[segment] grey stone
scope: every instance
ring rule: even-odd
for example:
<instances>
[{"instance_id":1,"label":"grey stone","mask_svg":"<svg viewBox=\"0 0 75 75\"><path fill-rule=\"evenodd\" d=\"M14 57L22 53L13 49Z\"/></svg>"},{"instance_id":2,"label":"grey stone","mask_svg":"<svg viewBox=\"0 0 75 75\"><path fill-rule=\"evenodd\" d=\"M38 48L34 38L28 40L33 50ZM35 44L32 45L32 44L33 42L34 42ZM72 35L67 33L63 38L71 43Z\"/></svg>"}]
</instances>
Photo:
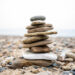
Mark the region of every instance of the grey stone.
<instances>
[{"instance_id":1,"label":"grey stone","mask_svg":"<svg viewBox=\"0 0 75 75\"><path fill-rule=\"evenodd\" d=\"M7 69L4 67L0 67L0 72L2 72Z\"/></svg>"},{"instance_id":2,"label":"grey stone","mask_svg":"<svg viewBox=\"0 0 75 75\"><path fill-rule=\"evenodd\" d=\"M43 20L47 19L43 16L34 16L33 18L32 16L30 20L33 21L39 20Z\"/></svg>"}]
</instances>

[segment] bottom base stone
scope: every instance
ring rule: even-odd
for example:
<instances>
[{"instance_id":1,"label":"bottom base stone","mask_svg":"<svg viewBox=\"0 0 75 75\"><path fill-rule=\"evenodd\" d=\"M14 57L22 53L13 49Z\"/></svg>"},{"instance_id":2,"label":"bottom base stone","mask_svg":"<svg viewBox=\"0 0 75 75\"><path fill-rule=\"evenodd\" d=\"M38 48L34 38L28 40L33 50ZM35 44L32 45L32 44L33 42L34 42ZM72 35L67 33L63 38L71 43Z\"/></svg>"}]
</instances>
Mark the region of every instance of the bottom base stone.
<instances>
[{"instance_id":1,"label":"bottom base stone","mask_svg":"<svg viewBox=\"0 0 75 75\"><path fill-rule=\"evenodd\" d=\"M14 68L14 69L18 68L22 68L22 67L35 65L40 66L46 67L51 65L52 63L52 61L48 60L28 60L19 58L19 59L13 61L11 66L10 64L8 67L10 68Z\"/></svg>"}]
</instances>

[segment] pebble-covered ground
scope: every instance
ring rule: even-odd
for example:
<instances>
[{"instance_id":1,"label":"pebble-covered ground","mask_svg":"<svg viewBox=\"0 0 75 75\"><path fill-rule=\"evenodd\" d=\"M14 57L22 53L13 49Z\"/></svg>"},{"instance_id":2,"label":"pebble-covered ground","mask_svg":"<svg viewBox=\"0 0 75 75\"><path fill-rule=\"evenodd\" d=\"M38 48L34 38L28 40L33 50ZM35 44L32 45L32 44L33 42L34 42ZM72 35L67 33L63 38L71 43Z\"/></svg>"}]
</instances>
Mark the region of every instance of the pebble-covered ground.
<instances>
[{"instance_id":1,"label":"pebble-covered ground","mask_svg":"<svg viewBox=\"0 0 75 75\"><path fill-rule=\"evenodd\" d=\"M21 36L0 36L0 75L73 75L68 73L71 71L64 71L59 68L51 66L47 67L41 67L33 65L33 66L28 67L24 67L20 69L10 69L6 66L7 64L11 65L13 63L11 61L15 60L13 59L17 59L17 58L22 56L22 52L26 49L22 48L22 40L25 38ZM54 42L51 46L52 48L57 50L62 49L63 50L64 49L68 49L75 50L75 38L63 37L58 37L56 38L51 38Z\"/></svg>"}]
</instances>

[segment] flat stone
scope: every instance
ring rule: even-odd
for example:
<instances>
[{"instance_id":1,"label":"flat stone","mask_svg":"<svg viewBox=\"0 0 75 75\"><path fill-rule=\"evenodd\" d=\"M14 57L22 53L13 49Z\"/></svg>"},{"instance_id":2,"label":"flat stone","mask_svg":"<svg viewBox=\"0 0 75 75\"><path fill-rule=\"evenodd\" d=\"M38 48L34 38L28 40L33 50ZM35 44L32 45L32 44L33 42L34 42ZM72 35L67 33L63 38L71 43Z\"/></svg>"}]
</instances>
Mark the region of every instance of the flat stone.
<instances>
[{"instance_id":1,"label":"flat stone","mask_svg":"<svg viewBox=\"0 0 75 75\"><path fill-rule=\"evenodd\" d=\"M47 36L41 36L37 37L30 37L24 40L23 42L24 44L28 44L39 41L44 40L50 38Z\"/></svg>"},{"instance_id":2,"label":"flat stone","mask_svg":"<svg viewBox=\"0 0 75 75\"><path fill-rule=\"evenodd\" d=\"M29 28L28 33L40 32L44 32L50 30L54 29L52 28L54 27L39 27L41 28L30 29Z\"/></svg>"},{"instance_id":3,"label":"flat stone","mask_svg":"<svg viewBox=\"0 0 75 75\"><path fill-rule=\"evenodd\" d=\"M28 44L24 44L24 48L28 48L36 46L40 46L48 44L51 44L53 42L50 40L42 40L44 41L39 41L34 43Z\"/></svg>"},{"instance_id":4,"label":"flat stone","mask_svg":"<svg viewBox=\"0 0 75 75\"><path fill-rule=\"evenodd\" d=\"M42 21L34 21L34 23L33 21L31 25L33 26L44 25L46 23Z\"/></svg>"},{"instance_id":5,"label":"flat stone","mask_svg":"<svg viewBox=\"0 0 75 75\"><path fill-rule=\"evenodd\" d=\"M21 68L25 66L30 66L34 65L41 66L45 66L43 67L50 66L52 63L52 61L48 60L31 60L21 59L19 58L17 59L12 62L13 64L12 65L8 65L9 68L14 68L12 69Z\"/></svg>"},{"instance_id":6,"label":"flat stone","mask_svg":"<svg viewBox=\"0 0 75 75\"><path fill-rule=\"evenodd\" d=\"M57 55L56 54L51 52L47 53L33 53L28 50L25 50L25 52L23 54L24 59L33 60L57 60Z\"/></svg>"},{"instance_id":7,"label":"flat stone","mask_svg":"<svg viewBox=\"0 0 75 75\"><path fill-rule=\"evenodd\" d=\"M57 32L55 31L51 32L41 32L31 33L25 34L26 37L30 37L34 36L45 35L57 34Z\"/></svg>"},{"instance_id":8,"label":"flat stone","mask_svg":"<svg viewBox=\"0 0 75 75\"><path fill-rule=\"evenodd\" d=\"M50 48L48 46L44 45L44 46L32 47L30 49L31 52L38 53L45 53L50 52Z\"/></svg>"},{"instance_id":9,"label":"flat stone","mask_svg":"<svg viewBox=\"0 0 75 75\"><path fill-rule=\"evenodd\" d=\"M39 20L43 20L47 19L43 16L34 16L33 18L32 16L30 20L33 21Z\"/></svg>"},{"instance_id":10,"label":"flat stone","mask_svg":"<svg viewBox=\"0 0 75 75\"><path fill-rule=\"evenodd\" d=\"M26 29L31 29L43 27L52 27L52 24L44 24L44 25L32 26L27 26Z\"/></svg>"}]
</instances>

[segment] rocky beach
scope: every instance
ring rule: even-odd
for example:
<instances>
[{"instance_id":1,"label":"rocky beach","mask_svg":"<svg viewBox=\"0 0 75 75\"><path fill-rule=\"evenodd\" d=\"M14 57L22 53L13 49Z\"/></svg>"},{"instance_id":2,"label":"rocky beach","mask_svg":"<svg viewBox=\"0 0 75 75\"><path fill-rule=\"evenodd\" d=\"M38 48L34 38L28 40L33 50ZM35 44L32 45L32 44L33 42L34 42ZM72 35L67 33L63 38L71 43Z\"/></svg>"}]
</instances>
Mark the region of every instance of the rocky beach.
<instances>
[{"instance_id":1,"label":"rocky beach","mask_svg":"<svg viewBox=\"0 0 75 75\"><path fill-rule=\"evenodd\" d=\"M75 16L75 0L0 0L0 75L75 75L75 20L74 22Z\"/></svg>"},{"instance_id":2,"label":"rocky beach","mask_svg":"<svg viewBox=\"0 0 75 75\"><path fill-rule=\"evenodd\" d=\"M6 36L0 35L0 75L6 75L4 74L9 75L73 75L71 74L75 75L72 73L75 73L75 66L74 62L75 63L74 59L68 58L57 63L59 63L58 65L56 62L51 64L50 66L46 67L38 66L34 65L27 67L26 66L24 67L13 69L9 68L8 65L12 65L12 63L13 61L19 59L17 58L22 58L22 55L25 50L27 50L27 48L23 48L22 46L23 46L22 42L24 39L24 37L22 36ZM49 45L52 50L53 48L53 52L57 54L58 52L62 51L64 52L69 50L73 52L74 54L75 52L75 38L73 37L54 37L50 38L54 41L53 42L51 45ZM59 65L60 64L62 65Z\"/></svg>"}]
</instances>

